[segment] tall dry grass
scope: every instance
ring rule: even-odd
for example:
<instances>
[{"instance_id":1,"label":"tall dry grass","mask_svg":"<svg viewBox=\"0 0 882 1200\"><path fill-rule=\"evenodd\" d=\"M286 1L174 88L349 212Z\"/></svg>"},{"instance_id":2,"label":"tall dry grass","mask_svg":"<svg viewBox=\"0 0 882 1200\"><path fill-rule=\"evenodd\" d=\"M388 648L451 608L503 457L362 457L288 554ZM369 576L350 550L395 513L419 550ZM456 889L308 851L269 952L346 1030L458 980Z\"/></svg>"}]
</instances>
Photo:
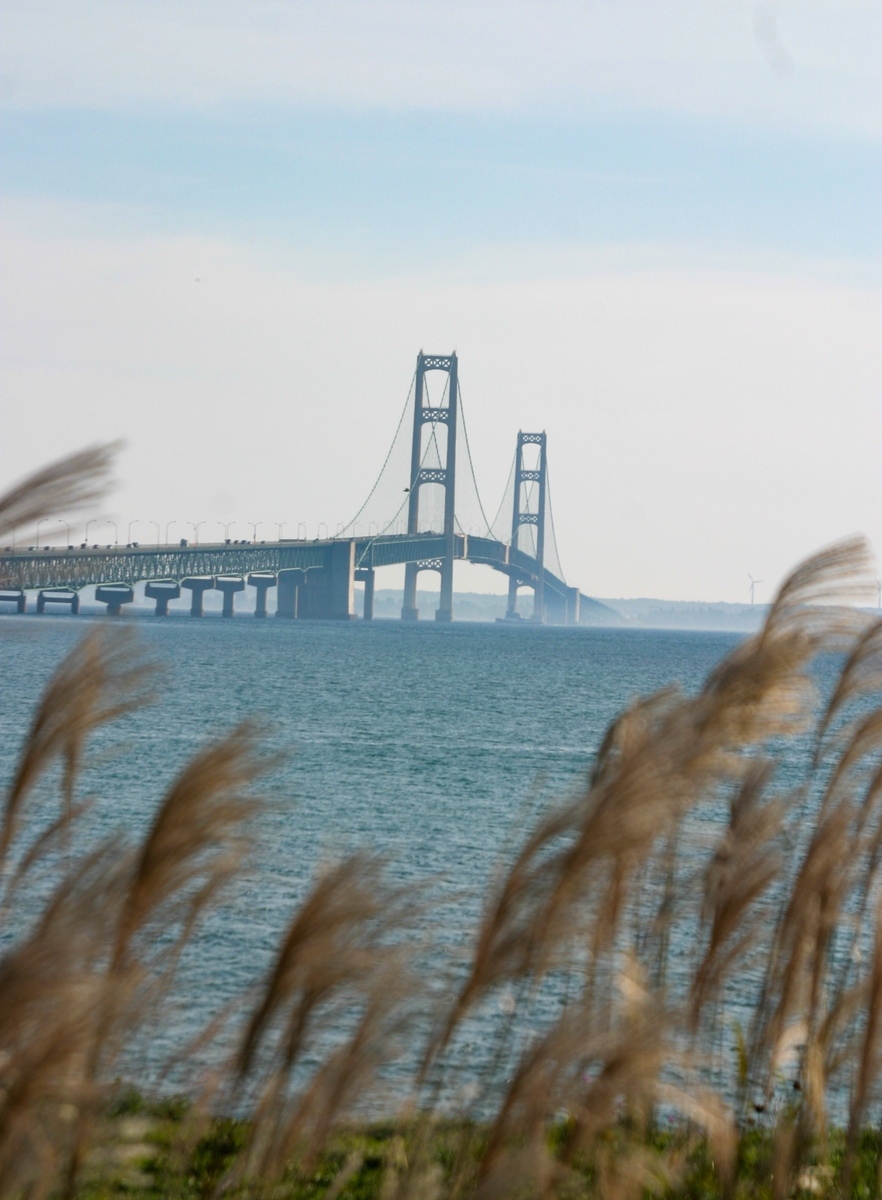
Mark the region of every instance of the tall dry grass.
<instances>
[{"instance_id":1,"label":"tall dry grass","mask_svg":"<svg viewBox=\"0 0 882 1200\"><path fill-rule=\"evenodd\" d=\"M854 539L829 548L798 567L781 588L759 633L736 646L694 696L669 689L633 704L608 730L582 793L542 816L490 885L468 954L456 960L433 928L431 893L394 885L384 864L360 853L324 868L291 918L268 973L240 1003L230 1024L211 1030L226 1063L199 1106L249 1112L246 1143L221 1186L260 1190L297 1163L309 1167L341 1126L373 1114L393 1117L408 1134L408 1146L385 1165L383 1196L627 1195L673 1186L686 1158L671 1154L662 1169L646 1151L646 1133L663 1120L707 1138L723 1194L733 1188L740 1135L757 1122L775 1132L772 1195L788 1195L808 1162L823 1156L832 1107L848 1130L841 1184L847 1190L859 1134L876 1112L880 1074L882 981L882 628L851 606L872 582L867 548ZM82 764L95 731L147 700L151 674L127 630L98 628L62 663L38 705L1 813L3 951L0 960L0 1196L74 1194L121 1052L157 1014L183 948L250 854L260 807L253 786L274 764L251 725L219 738L182 770L140 843L89 841L89 802L80 795ZM495 1044L466 1102L457 1046L494 1011ZM55 771L60 784L57 817L34 839L28 806ZM33 512L53 494L44 481L0 503L0 512ZM433 1157L438 1122L455 1132L444 1175ZM330 1192L339 1195L357 1165L349 1161ZM36 876L54 882L35 910Z\"/></svg>"},{"instance_id":2,"label":"tall dry grass","mask_svg":"<svg viewBox=\"0 0 882 1200\"><path fill-rule=\"evenodd\" d=\"M118 444L107 444L90 447L52 463L26 478L0 497L0 538L4 538L17 529L61 513L72 514L99 499L106 491L110 482L110 474Z\"/></svg>"}]
</instances>

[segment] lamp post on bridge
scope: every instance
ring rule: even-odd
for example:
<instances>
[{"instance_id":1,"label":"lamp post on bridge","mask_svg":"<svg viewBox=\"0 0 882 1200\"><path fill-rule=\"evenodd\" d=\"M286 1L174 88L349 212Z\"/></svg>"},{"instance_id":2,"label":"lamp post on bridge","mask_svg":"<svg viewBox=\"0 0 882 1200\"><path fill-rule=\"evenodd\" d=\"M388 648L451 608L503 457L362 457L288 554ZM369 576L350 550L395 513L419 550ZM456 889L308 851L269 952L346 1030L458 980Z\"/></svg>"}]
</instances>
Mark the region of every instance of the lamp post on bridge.
<instances>
[{"instance_id":1,"label":"lamp post on bridge","mask_svg":"<svg viewBox=\"0 0 882 1200\"><path fill-rule=\"evenodd\" d=\"M229 540L229 530L236 522L234 521L226 522L219 521L218 524L223 528L224 532L224 539L225 541Z\"/></svg>"},{"instance_id":2,"label":"lamp post on bridge","mask_svg":"<svg viewBox=\"0 0 882 1200\"><path fill-rule=\"evenodd\" d=\"M161 528L159 522L154 521L147 522L156 528L156 545L160 545L161 532Z\"/></svg>"},{"instance_id":3,"label":"lamp post on bridge","mask_svg":"<svg viewBox=\"0 0 882 1200\"><path fill-rule=\"evenodd\" d=\"M176 520L172 520L167 522L165 528L165 544L168 545L169 539L169 531L172 526L177 523Z\"/></svg>"},{"instance_id":4,"label":"lamp post on bridge","mask_svg":"<svg viewBox=\"0 0 882 1200\"><path fill-rule=\"evenodd\" d=\"M88 544L89 531L91 524L96 523L100 519L94 518L89 520L86 524L84 537L84 541Z\"/></svg>"},{"instance_id":5,"label":"lamp post on bridge","mask_svg":"<svg viewBox=\"0 0 882 1200\"><path fill-rule=\"evenodd\" d=\"M187 523L193 528L194 532L194 545L198 545L199 528L205 523L204 519L198 522L193 522L191 521Z\"/></svg>"},{"instance_id":6,"label":"lamp post on bridge","mask_svg":"<svg viewBox=\"0 0 882 1200\"><path fill-rule=\"evenodd\" d=\"M114 544L118 546L118 526L116 522L108 518L105 522L113 526L114 530Z\"/></svg>"},{"instance_id":7,"label":"lamp post on bridge","mask_svg":"<svg viewBox=\"0 0 882 1200\"><path fill-rule=\"evenodd\" d=\"M36 535L35 539L39 549L40 533L40 526L48 520L47 518L42 518L37 521Z\"/></svg>"},{"instance_id":8,"label":"lamp post on bridge","mask_svg":"<svg viewBox=\"0 0 882 1200\"><path fill-rule=\"evenodd\" d=\"M133 520L128 523L127 536L127 543L131 543L132 537L131 539L132 527L140 523L138 520Z\"/></svg>"},{"instance_id":9,"label":"lamp post on bridge","mask_svg":"<svg viewBox=\"0 0 882 1200\"><path fill-rule=\"evenodd\" d=\"M70 524L62 519L58 519L57 523L61 524L65 526L67 531L67 544L70 545L71 538L70 537L71 528Z\"/></svg>"},{"instance_id":10,"label":"lamp post on bridge","mask_svg":"<svg viewBox=\"0 0 882 1200\"><path fill-rule=\"evenodd\" d=\"M262 525L262 522L246 522L252 527L253 535L252 544L256 544L256 533L257 529Z\"/></svg>"},{"instance_id":11,"label":"lamp post on bridge","mask_svg":"<svg viewBox=\"0 0 882 1200\"><path fill-rule=\"evenodd\" d=\"M278 533L278 541L282 541L282 536L285 524L285 522L277 522L276 525Z\"/></svg>"}]
</instances>

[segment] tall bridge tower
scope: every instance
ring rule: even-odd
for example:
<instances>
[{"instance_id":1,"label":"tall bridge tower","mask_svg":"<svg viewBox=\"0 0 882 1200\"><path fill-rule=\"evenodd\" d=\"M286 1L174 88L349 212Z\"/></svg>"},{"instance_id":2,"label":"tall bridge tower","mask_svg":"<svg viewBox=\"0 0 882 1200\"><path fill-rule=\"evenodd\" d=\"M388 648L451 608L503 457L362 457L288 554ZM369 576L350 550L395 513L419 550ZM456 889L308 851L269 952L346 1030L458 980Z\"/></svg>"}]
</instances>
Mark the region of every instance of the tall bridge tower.
<instances>
[{"instance_id":1,"label":"tall bridge tower","mask_svg":"<svg viewBox=\"0 0 882 1200\"><path fill-rule=\"evenodd\" d=\"M435 620L450 621L453 616L453 566L457 558L493 569L508 577L507 617L517 617L518 587L534 590L533 622L578 624L582 598L578 587L567 586L559 561L547 462L546 434L520 431L499 514L506 529L488 521L478 492L458 385L458 355L429 355L419 352L414 380L380 474L364 503L347 526L340 526L335 537L221 542L113 546L9 547L0 553L0 608L10 602L25 613L28 591L37 592L37 612L52 604L66 604L76 614L82 589L95 587L95 600L107 605L108 614L119 614L134 598L136 586L145 585L145 596L156 601L156 616L168 615L170 601L181 598L182 590L192 593L191 616L202 617L204 593L222 591L224 616L235 616L235 597L249 586L257 591L256 617L267 616L267 592L277 588L276 616L283 619L355 619L355 581L365 584L363 619L372 620L375 573L378 568L405 566L405 589L400 619L416 622L418 572L432 569L441 575L441 593ZM455 508L458 426L463 428L459 513ZM405 481L409 411L414 404L409 478ZM429 390L429 371L440 372L444 391ZM476 534L467 513L481 513ZM512 500L511 533L503 510ZM401 530L401 515L407 505L406 533Z\"/></svg>"},{"instance_id":2,"label":"tall bridge tower","mask_svg":"<svg viewBox=\"0 0 882 1200\"><path fill-rule=\"evenodd\" d=\"M514 482L511 546L517 549L519 532L522 526L531 525L536 526L536 558L538 566L537 581L534 587L534 607L532 620L545 623L544 582L544 547L546 488L546 434L518 432ZM511 619L517 615L517 600L518 582L515 576L510 576L507 612L506 616ZM525 484L538 483L538 504L535 512L526 511ZM539 449L538 465L534 468L524 468L524 448L528 445L537 445Z\"/></svg>"},{"instance_id":3,"label":"tall bridge tower","mask_svg":"<svg viewBox=\"0 0 882 1200\"><path fill-rule=\"evenodd\" d=\"M407 563L405 577L402 620L416 621L419 615L416 603L417 576L420 569L439 569L441 576L440 602L435 619L442 621L452 621L453 569L455 546L455 467L458 403L458 365L456 353L448 356L426 355L420 352L417 359L408 517L408 535L419 533L419 491L424 484L441 484L445 489L444 528L445 550L443 557L431 561ZM447 425L446 462L443 468L422 468L422 427L428 423ZM449 377L446 407L434 407L426 405L425 373L431 370L447 371Z\"/></svg>"}]
</instances>

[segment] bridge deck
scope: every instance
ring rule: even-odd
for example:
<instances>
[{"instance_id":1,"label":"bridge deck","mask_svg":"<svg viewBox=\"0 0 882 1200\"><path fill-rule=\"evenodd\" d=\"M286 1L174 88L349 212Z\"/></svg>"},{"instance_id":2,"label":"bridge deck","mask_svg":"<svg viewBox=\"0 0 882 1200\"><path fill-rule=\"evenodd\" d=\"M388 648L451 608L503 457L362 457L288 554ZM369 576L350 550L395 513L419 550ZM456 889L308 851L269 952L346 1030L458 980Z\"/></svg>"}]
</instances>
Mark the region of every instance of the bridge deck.
<instances>
[{"instance_id":1,"label":"bridge deck","mask_svg":"<svg viewBox=\"0 0 882 1200\"><path fill-rule=\"evenodd\" d=\"M190 578L243 577L249 574L272 573L288 570L313 571L328 566L330 549L342 539L327 539L311 541L288 540L242 544L215 543L183 546L155 545L34 549L0 555L0 586L9 589L34 590L66 589L76 591L90 585L121 584L132 586L141 582L166 580L178 582ZM444 556L447 541L442 534L424 533L341 540L355 541L355 567L360 570L413 562L434 564ZM488 566L528 585L537 583L539 566L534 558L495 539L456 535L454 558ZM565 582L544 568L544 588L562 599L568 593Z\"/></svg>"}]
</instances>

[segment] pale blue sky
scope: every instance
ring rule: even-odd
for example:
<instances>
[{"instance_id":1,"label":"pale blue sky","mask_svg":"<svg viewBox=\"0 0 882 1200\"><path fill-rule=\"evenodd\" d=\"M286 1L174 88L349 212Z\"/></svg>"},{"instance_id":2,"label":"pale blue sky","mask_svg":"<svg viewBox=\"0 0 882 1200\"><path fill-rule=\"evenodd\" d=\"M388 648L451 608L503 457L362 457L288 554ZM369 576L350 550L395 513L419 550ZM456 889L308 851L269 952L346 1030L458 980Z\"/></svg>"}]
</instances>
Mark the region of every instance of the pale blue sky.
<instances>
[{"instance_id":1,"label":"pale blue sky","mask_svg":"<svg viewBox=\"0 0 882 1200\"><path fill-rule=\"evenodd\" d=\"M112 511L118 520L257 520L337 524L354 513L383 459L419 348L460 351L476 465L487 508L496 508L518 427L548 429L561 555L570 579L592 594L744 599L746 571L771 582L817 544L860 529L882 549L880 314L882 139L879 60L882 6L875 2L708 0L444 0L423 4L390 0L4 0L0 6L0 213L3 253L3 478L90 439L123 436L129 445ZM496 588L477 572L456 586Z\"/></svg>"},{"instance_id":2,"label":"pale blue sky","mask_svg":"<svg viewBox=\"0 0 882 1200\"><path fill-rule=\"evenodd\" d=\"M167 112L125 113L66 108L7 112L2 125L3 191L8 195L136 206L139 221L152 231L193 231L337 247L386 264L447 255L492 242L622 243L649 242L687 244L709 253L768 252L878 264L882 236L879 208L882 163L879 142L862 135L757 129L736 121L656 112L582 121L552 115L358 112L231 107L222 113Z\"/></svg>"}]
</instances>

